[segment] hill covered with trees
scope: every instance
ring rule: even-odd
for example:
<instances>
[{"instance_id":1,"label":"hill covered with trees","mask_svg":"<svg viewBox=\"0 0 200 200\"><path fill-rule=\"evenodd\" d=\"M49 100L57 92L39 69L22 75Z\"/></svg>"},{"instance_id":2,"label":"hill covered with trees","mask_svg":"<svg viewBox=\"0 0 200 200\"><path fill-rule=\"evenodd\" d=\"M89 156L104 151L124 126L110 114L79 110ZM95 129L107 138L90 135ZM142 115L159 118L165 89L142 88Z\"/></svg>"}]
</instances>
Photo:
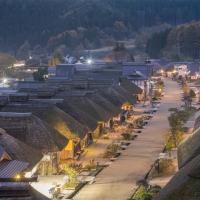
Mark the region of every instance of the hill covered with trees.
<instances>
[{"instance_id":1,"label":"hill covered with trees","mask_svg":"<svg viewBox=\"0 0 200 200\"><path fill-rule=\"evenodd\" d=\"M164 31L157 33L153 34L151 38L147 41L146 50L147 53L153 58L157 58L161 56L167 57L173 59L179 60L180 59L200 59L200 22L192 22L194 23L189 23L177 26L171 29L168 29Z\"/></svg>"},{"instance_id":2,"label":"hill covered with trees","mask_svg":"<svg viewBox=\"0 0 200 200\"><path fill-rule=\"evenodd\" d=\"M110 44L115 40L122 40L134 37L138 30L144 27L148 27L160 25L164 23L175 25L184 23L200 19L200 5L199 0L0 0L0 51L10 52L14 54L18 53L19 48L29 48L39 52L44 50L51 51L61 45L65 45L69 49L91 49Z\"/></svg>"}]
</instances>

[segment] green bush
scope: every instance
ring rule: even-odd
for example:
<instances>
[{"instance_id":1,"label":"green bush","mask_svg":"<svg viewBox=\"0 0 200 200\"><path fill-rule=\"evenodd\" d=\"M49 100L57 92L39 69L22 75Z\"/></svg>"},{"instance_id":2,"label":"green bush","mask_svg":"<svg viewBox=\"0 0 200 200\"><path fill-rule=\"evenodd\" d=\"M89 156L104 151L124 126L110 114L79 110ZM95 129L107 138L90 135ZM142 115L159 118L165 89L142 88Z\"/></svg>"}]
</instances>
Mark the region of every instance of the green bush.
<instances>
[{"instance_id":1,"label":"green bush","mask_svg":"<svg viewBox=\"0 0 200 200\"><path fill-rule=\"evenodd\" d=\"M153 193L143 186L140 186L135 195L134 196L134 200L152 200L153 196Z\"/></svg>"},{"instance_id":2,"label":"green bush","mask_svg":"<svg viewBox=\"0 0 200 200\"><path fill-rule=\"evenodd\" d=\"M109 158L115 155L120 148L120 146L116 144L110 144L107 148L106 152L105 152L103 157L105 158Z\"/></svg>"},{"instance_id":3,"label":"green bush","mask_svg":"<svg viewBox=\"0 0 200 200\"><path fill-rule=\"evenodd\" d=\"M129 133L123 133L122 135L124 140L128 140L128 141L132 139L132 135Z\"/></svg>"},{"instance_id":4,"label":"green bush","mask_svg":"<svg viewBox=\"0 0 200 200\"><path fill-rule=\"evenodd\" d=\"M191 98L195 98L196 96L195 92L191 89L189 94Z\"/></svg>"},{"instance_id":5,"label":"green bush","mask_svg":"<svg viewBox=\"0 0 200 200\"><path fill-rule=\"evenodd\" d=\"M63 171L64 171L67 176L68 174L68 181L64 184L63 188L75 188L79 183L77 179L78 174L77 170L67 165L66 165L64 166L63 167Z\"/></svg>"}]
</instances>

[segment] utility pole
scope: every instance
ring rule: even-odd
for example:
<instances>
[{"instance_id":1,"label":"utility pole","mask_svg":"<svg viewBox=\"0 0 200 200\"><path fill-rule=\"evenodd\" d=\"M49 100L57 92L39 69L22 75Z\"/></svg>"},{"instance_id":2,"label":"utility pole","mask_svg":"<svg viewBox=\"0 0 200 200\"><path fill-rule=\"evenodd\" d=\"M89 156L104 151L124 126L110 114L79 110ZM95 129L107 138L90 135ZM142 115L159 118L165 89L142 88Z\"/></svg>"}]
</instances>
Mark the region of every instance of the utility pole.
<instances>
[{"instance_id":1,"label":"utility pole","mask_svg":"<svg viewBox=\"0 0 200 200\"><path fill-rule=\"evenodd\" d=\"M153 86L150 80L149 88L150 86L149 90L149 94L150 102L151 107L153 107L152 99L153 93Z\"/></svg>"},{"instance_id":2,"label":"utility pole","mask_svg":"<svg viewBox=\"0 0 200 200\"><path fill-rule=\"evenodd\" d=\"M144 84L144 105L145 105L147 98L147 81L145 79Z\"/></svg>"}]
</instances>

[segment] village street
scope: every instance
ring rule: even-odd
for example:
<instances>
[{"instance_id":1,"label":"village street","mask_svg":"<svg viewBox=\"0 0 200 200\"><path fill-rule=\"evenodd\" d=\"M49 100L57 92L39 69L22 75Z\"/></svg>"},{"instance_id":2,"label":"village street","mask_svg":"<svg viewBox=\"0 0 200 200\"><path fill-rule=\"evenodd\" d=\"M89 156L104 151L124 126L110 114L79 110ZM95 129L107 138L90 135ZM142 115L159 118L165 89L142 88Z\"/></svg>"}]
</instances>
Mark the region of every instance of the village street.
<instances>
[{"instance_id":1,"label":"village street","mask_svg":"<svg viewBox=\"0 0 200 200\"><path fill-rule=\"evenodd\" d=\"M169 79L165 79L165 95L158 111L150 122L145 128L142 132L129 146L122 154L119 158L108 167L103 170L96 178L94 183L90 185L89 184L82 188L73 199L76 200L127 200L133 193L137 187L137 181L143 179L148 172L155 161L164 148L165 136L169 129L168 120L169 112L169 108L177 107L180 106L181 100L181 92L180 88L177 83L172 81Z\"/></svg>"}]
</instances>

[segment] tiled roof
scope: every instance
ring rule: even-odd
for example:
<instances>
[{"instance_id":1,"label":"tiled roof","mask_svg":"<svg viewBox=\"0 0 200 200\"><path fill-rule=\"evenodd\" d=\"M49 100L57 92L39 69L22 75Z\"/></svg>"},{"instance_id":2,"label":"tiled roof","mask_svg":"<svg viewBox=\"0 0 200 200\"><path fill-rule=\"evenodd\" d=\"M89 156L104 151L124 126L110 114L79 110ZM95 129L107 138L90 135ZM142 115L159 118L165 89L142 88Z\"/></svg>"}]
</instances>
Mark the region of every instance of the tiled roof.
<instances>
[{"instance_id":1,"label":"tiled roof","mask_svg":"<svg viewBox=\"0 0 200 200\"><path fill-rule=\"evenodd\" d=\"M15 177L17 173L23 172L28 167L29 163L16 160L6 161L8 160L4 160L0 162L0 178L11 178Z\"/></svg>"}]
</instances>

